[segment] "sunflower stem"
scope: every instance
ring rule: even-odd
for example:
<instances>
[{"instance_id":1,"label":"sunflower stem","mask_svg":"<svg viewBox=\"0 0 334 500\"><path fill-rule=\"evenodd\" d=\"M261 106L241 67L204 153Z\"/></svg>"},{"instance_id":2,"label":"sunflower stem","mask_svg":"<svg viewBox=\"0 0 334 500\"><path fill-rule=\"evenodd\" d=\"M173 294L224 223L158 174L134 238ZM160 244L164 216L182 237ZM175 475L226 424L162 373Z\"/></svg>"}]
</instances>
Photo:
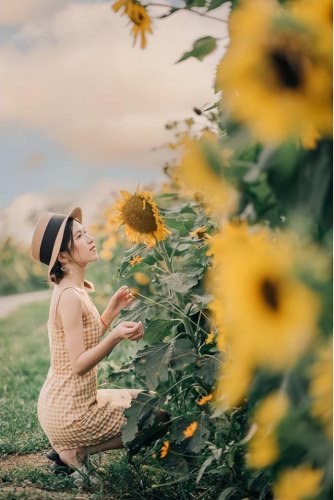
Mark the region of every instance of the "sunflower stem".
<instances>
[{"instance_id":1,"label":"sunflower stem","mask_svg":"<svg viewBox=\"0 0 334 500\"><path fill-rule=\"evenodd\" d=\"M159 241L159 248L164 261L168 272L173 273L173 267L167 251L163 241ZM189 319L188 316L184 315L183 322L186 332L192 339L193 337L193 332L191 324ZM184 310L185 305L181 293L174 291L175 298L178 305L181 310Z\"/></svg>"}]
</instances>

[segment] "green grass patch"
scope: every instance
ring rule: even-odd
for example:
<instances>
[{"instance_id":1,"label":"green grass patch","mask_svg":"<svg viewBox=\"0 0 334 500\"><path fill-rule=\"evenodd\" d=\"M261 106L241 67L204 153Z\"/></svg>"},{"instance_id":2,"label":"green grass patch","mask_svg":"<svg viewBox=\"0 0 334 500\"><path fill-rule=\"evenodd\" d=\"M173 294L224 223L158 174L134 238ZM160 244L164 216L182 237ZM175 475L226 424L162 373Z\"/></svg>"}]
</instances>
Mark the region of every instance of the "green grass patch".
<instances>
[{"instance_id":1,"label":"green grass patch","mask_svg":"<svg viewBox=\"0 0 334 500\"><path fill-rule=\"evenodd\" d=\"M0 321L0 363L1 367L0 374L0 457L12 453L27 453L36 451L44 448L48 445L48 441L39 425L37 417L37 403L38 395L46 377L49 366L49 348L46 322L47 324L49 301L24 305L17 311Z\"/></svg>"}]
</instances>

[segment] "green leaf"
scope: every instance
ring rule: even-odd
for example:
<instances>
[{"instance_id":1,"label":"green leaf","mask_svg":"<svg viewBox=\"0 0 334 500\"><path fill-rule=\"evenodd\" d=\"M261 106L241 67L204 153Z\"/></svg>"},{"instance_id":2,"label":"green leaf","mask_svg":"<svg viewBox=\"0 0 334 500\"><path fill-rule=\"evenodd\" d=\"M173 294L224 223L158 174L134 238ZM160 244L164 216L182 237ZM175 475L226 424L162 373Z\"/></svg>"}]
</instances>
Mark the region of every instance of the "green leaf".
<instances>
[{"instance_id":1,"label":"green leaf","mask_svg":"<svg viewBox=\"0 0 334 500\"><path fill-rule=\"evenodd\" d=\"M226 3L227 0L211 0L208 7L207 11L209 11L215 9L219 7L223 4Z\"/></svg>"},{"instance_id":2,"label":"green leaf","mask_svg":"<svg viewBox=\"0 0 334 500\"><path fill-rule=\"evenodd\" d=\"M142 392L138 394L137 398L132 399L130 408L126 408L124 413L127 420L125 424L122 429L122 440L124 444L125 444L133 440L135 437L139 427L150 417L160 398L154 394L154 395Z\"/></svg>"},{"instance_id":3,"label":"green leaf","mask_svg":"<svg viewBox=\"0 0 334 500\"><path fill-rule=\"evenodd\" d=\"M145 328L144 340L150 344L158 341L163 339L166 335L170 334L177 324L178 324L182 321L175 319L176 320L155 319L148 322Z\"/></svg>"},{"instance_id":4,"label":"green leaf","mask_svg":"<svg viewBox=\"0 0 334 500\"><path fill-rule=\"evenodd\" d=\"M220 359L213 356L209 356L207 357L200 357L196 364L198 368L196 371L196 376L203 380L204 383L210 386L215 382L219 367L220 367L221 361Z\"/></svg>"},{"instance_id":5,"label":"green leaf","mask_svg":"<svg viewBox=\"0 0 334 500\"><path fill-rule=\"evenodd\" d=\"M230 496L238 491L236 487L228 487L222 492L218 498L218 500L227 500Z\"/></svg>"},{"instance_id":6,"label":"green leaf","mask_svg":"<svg viewBox=\"0 0 334 500\"><path fill-rule=\"evenodd\" d=\"M160 382L166 382L168 379L168 369L170 360L173 355L173 343L159 342L150 346L145 346L144 349L138 351L136 356L133 361L135 366L136 371L146 382L149 388L156 388Z\"/></svg>"},{"instance_id":7,"label":"green leaf","mask_svg":"<svg viewBox=\"0 0 334 500\"><path fill-rule=\"evenodd\" d=\"M170 361L171 367L175 370L183 370L192 363L194 362L197 356L194 350L194 346L190 340L186 338L179 338L174 343L174 350L173 355Z\"/></svg>"},{"instance_id":8,"label":"green leaf","mask_svg":"<svg viewBox=\"0 0 334 500\"><path fill-rule=\"evenodd\" d=\"M133 361L136 371L146 382L149 388L156 388L160 382L166 382L168 379L168 373L171 368L177 371L182 370L196 359L196 354L193 349L193 344L187 339L182 338L173 340L168 343L158 342L150 346L146 346L141 350L138 351Z\"/></svg>"},{"instance_id":9,"label":"green leaf","mask_svg":"<svg viewBox=\"0 0 334 500\"><path fill-rule=\"evenodd\" d=\"M194 286L198 283L198 276L192 276L188 274L180 272L172 273L172 274L161 277L161 282L165 283L169 289L183 294L187 292Z\"/></svg>"},{"instance_id":10,"label":"green leaf","mask_svg":"<svg viewBox=\"0 0 334 500\"><path fill-rule=\"evenodd\" d=\"M177 63L185 60L191 57L197 58L197 59L202 61L205 57L215 50L217 45L216 42L216 38L209 36L205 36L195 41L192 50L185 53L183 55L177 62Z\"/></svg>"},{"instance_id":11,"label":"green leaf","mask_svg":"<svg viewBox=\"0 0 334 500\"><path fill-rule=\"evenodd\" d=\"M187 9L191 9L193 7L205 7L206 1L207 0L185 0L186 6Z\"/></svg>"}]
</instances>

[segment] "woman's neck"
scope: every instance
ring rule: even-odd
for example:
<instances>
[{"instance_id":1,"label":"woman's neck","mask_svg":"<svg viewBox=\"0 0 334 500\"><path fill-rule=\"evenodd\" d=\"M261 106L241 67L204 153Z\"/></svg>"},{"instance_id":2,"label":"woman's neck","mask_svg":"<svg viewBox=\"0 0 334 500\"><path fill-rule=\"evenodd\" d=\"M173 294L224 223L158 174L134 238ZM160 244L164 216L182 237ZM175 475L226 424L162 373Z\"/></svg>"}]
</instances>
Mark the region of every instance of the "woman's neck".
<instances>
[{"instance_id":1,"label":"woman's neck","mask_svg":"<svg viewBox=\"0 0 334 500\"><path fill-rule=\"evenodd\" d=\"M74 270L69 274L65 275L61 281L62 283L67 284L74 284L79 288L80 288L84 290L84 278L85 280L84 274L84 269L82 273L81 270Z\"/></svg>"}]
</instances>

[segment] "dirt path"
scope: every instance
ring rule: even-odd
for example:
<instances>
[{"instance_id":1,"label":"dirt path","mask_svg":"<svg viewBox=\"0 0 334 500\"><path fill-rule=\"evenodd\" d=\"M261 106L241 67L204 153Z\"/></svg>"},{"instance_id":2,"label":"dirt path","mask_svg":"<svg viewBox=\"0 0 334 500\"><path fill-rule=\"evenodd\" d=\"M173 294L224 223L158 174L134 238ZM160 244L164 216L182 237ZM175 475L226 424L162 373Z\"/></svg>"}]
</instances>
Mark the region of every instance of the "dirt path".
<instances>
[{"instance_id":1,"label":"dirt path","mask_svg":"<svg viewBox=\"0 0 334 500\"><path fill-rule=\"evenodd\" d=\"M51 297L52 290L43 290L41 291L24 293L5 296L0 296L0 319L6 316L17 309L21 305L46 300Z\"/></svg>"}]
</instances>

